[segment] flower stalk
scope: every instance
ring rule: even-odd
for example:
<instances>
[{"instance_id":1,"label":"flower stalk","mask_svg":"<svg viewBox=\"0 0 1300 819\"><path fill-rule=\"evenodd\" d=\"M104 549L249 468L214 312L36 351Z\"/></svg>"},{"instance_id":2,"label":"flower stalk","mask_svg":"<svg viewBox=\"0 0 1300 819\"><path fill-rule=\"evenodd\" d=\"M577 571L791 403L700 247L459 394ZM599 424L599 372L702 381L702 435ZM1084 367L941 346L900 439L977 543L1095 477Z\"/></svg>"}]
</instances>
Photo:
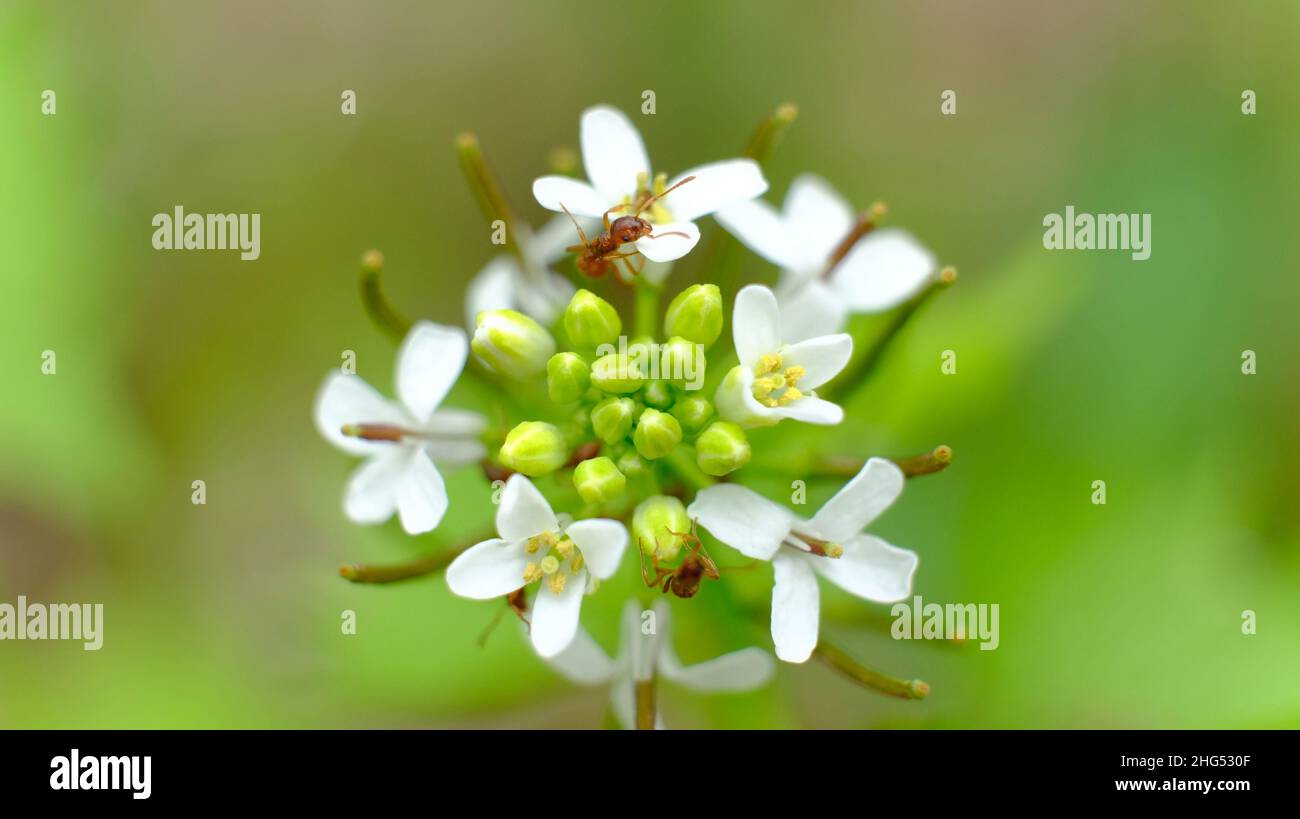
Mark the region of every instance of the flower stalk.
<instances>
[{"instance_id":1,"label":"flower stalk","mask_svg":"<svg viewBox=\"0 0 1300 819\"><path fill-rule=\"evenodd\" d=\"M372 249L366 252L362 258L360 278L360 288L361 298L367 314L379 329L393 341L400 343L412 327L412 321L401 314L393 307L382 290L380 279L385 258L380 251Z\"/></svg>"},{"instance_id":2,"label":"flower stalk","mask_svg":"<svg viewBox=\"0 0 1300 819\"><path fill-rule=\"evenodd\" d=\"M814 651L815 656L851 680L880 693L901 699L918 700L926 698L930 692L930 686L925 682L918 679L906 680L896 678L868 668L854 660L845 652L824 640L820 640Z\"/></svg>"}]
</instances>

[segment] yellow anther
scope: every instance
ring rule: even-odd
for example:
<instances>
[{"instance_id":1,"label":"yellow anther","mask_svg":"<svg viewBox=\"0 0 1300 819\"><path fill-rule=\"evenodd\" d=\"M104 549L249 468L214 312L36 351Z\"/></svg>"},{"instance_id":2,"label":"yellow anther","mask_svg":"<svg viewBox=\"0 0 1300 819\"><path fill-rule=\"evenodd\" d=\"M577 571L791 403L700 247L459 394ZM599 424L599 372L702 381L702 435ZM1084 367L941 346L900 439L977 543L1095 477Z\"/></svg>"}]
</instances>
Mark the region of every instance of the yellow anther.
<instances>
[{"instance_id":1,"label":"yellow anther","mask_svg":"<svg viewBox=\"0 0 1300 819\"><path fill-rule=\"evenodd\" d=\"M653 190L654 195L662 195L667 188L667 177L666 173L660 172L654 177Z\"/></svg>"},{"instance_id":2,"label":"yellow anther","mask_svg":"<svg viewBox=\"0 0 1300 819\"><path fill-rule=\"evenodd\" d=\"M806 375L806 370L803 366L795 365L785 369L784 373L784 377L789 386L794 386L802 378Z\"/></svg>"},{"instance_id":3,"label":"yellow anther","mask_svg":"<svg viewBox=\"0 0 1300 819\"><path fill-rule=\"evenodd\" d=\"M782 365L782 359L779 355L773 354L764 354L760 359L756 368L756 374L761 376L778 371Z\"/></svg>"},{"instance_id":4,"label":"yellow anther","mask_svg":"<svg viewBox=\"0 0 1300 819\"><path fill-rule=\"evenodd\" d=\"M559 594L563 592L567 579L567 575L560 573L556 573L551 575L547 583L552 592Z\"/></svg>"},{"instance_id":5,"label":"yellow anther","mask_svg":"<svg viewBox=\"0 0 1300 819\"><path fill-rule=\"evenodd\" d=\"M584 557L580 551L576 551L573 556L571 564L571 570L575 572L579 571L584 567L585 563Z\"/></svg>"},{"instance_id":6,"label":"yellow anther","mask_svg":"<svg viewBox=\"0 0 1300 819\"><path fill-rule=\"evenodd\" d=\"M523 576L524 583L530 583L542 578L543 574L537 563L529 562L526 566Z\"/></svg>"},{"instance_id":7,"label":"yellow anther","mask_svg":"<svg viewBox=\"0 0 1300 819\"><path fill-rule=\"evenodd\" d=\"M541 562L540 567L543 574L548 575L554 575L560 568L561 563L559 559L553 555L547 555Z\"/></svg>"},{"instance_id":8,"label":"yellow anther","mask_svg":"<svg viewBox=\"0 0 1300 819\"><path fill-rule=\"evenodd\" d=\"M828 543L824 548L826 556L832 558L840 558L844 552L843 547L837 543Z\"/></svg>"},{"instance_id":9,"label":"yellow anther","mask_svg":"<svg viewBox=\"0 0 1300 819\"><path fill-rule=\"evenodd\" d=\"M557 537L552 533L548 532L544 532L527 539L525 548L527 552L531 554L535 554L543 547L549 549L556 544Z\"/></svg>"},{"instance_id":10,"label":"yellow anther","mask_svg":"<svg viewBox=\"0 0 1300 819\"><path fill-rule=\"evenodd\" d=\"M760 403L770 408L774 408L781 405L776 399L770 398L760 398Z\"/></svg>"},{"instance_id":11,"label":"yellow anther","mask_svg":"<svg viewBox=\"0 0 1300 819\"><path fill-rule=\"evenodd\" d=\"M753 387L753 392L756 397L761 398L765 397L778 388L778 383L777 379L771 376L763 376L754 380Z\"/></svg>"},{"instance_id":12,"label":"yellow anther","mask_svg":"<svg viewBox=\"0 0 1300 819\"><path fill-rule=\"evenodd\" d=\"M555 546L555 552L563 559L567 559L573 552L575 547L573 541L566 537L560 540Z\"/></svg>"},{"instance_id":13,"label":"yellow anther","mask_svg":"<svg viewBox=\"0 0 1300 819\"><path fill-rule=\"evenodd\" d=\"M792 387L787 387L781 395L779 399L779 404L784 406L799 400L804 396L800 391Z\"/></svg>"}]
</instances>

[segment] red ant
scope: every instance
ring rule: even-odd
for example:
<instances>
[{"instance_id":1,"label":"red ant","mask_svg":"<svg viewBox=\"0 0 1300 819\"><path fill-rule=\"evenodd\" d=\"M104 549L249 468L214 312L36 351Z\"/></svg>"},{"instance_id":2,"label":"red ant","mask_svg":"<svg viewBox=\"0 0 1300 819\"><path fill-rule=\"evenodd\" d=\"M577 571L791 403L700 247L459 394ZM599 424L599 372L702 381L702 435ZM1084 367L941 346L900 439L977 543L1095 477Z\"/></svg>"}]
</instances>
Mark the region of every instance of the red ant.
<instances>
[{"instance_id":1,"label":"red ant","mask_svg":"<svg viewBox=\"0 0 1300 819\"><path fill-rule=\"evenodd\" d=\"M632 206L628 204L619 204L607 210L603 215L604 232L589 240L580 225L561 201L560 206L573 222L581 240L581 244L571 245L564 250L569 253L578 253L577 267L585 275L592 278L601 278L620 258L633 276L639 275L640 269L633 269L626 258L637 255L639 251L624 253L617 252L622 245L647 237L654 239L675 234L686 238L687 234L677 231L653 235L654 226L639 216L653 203L677 188L693 180L695 176L689 176L660 193L652 196L643 201L632 215L618 217L611 222L610 213Z\"/></svg>"},{"instance_id":2,"label":"red ant","mask_svg":"<svg viewBox=\"0 0 1300 819\"><path fill-rule=\"evenodd\" d=\"M640 550L642 576L647 587L657 587L662 580L662 590L665 594L671 592L680 598L690 598L696 595L704 577L714 580L720 580L720 574L714 561L704 552L700 539L693 533L678 533L671 530L666 530L670 534L690 542L689 551L677 568L660 568L658 559L657 550L651 554L655 576L653 580L648 575L644 561L644 551Z\"/></svg>"}]
</instances>

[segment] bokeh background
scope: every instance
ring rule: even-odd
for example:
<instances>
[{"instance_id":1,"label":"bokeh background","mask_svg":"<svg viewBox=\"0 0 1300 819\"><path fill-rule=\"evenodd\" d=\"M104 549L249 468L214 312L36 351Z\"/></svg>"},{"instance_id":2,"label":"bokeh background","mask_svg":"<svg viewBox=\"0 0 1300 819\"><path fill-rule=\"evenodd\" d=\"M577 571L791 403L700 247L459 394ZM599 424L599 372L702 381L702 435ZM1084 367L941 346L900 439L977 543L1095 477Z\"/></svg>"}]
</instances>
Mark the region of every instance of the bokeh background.
<instances>
[{"instance_id":1,"label":"bokeh background","mask_svg":"<svg viewBox=\"0 0 1300 819\"><path fill-rule=\"evenodd\" d=\"M663 707L670 725L709 727L1300 727L1300 455L1297 300L1300 61L1295 3L986 3L714 2L596 3L7 2L0 6L0 367L0 600L104 602L105 648L87 653L76 643L0 643L0 727L602 726L605 693L571 686L541 664L511 621L477 645L497 606L452 598L440 576L389 587L350 586L335 574L341 562L395 562L447 548L482 531L492 511L482 476L469 469L449 480L454 507L438 533L409 539L396 524L362 528L344 521L338 499L353 462L318 438L309 417L315 389L346 348L356 351L361 375L387 389L395 350L367 321L356 296L357 258L368 247L384 250L391 298L409 314L459 324L464 283L492 257L487 230L456 164L455 135L473 129L516 206L536 224L544 217L527 192L556 148L577 148L577 115L590 104L607 101L636 116L656 165L669 171L736 154L760 118L784 101L798 104L800 116L766 169L777 199L799 172L818 171L860 206L880 198L962 278L911 323L840 429L794 435L781 426L761 446L897 456L952 444L957 458L948 472L916 480L874 531L922 555L915 590L928 601L1000 603L1001 647L890 640L887 611L824 588L823 632L871 667L933 685L926 702L889 701L815 663L782 667L774 684L752 695L700 697L668 689ZM771 570L763 566L675 603L678 652L689 662L746 645L771 646L764 621ZM1041 218L1069 204L1081 211L1153 213L1153 256L1044 251ZM262 254L152 251L150 218L180 203L189 211L262 213ZM584 608L584 624L612 651L617 610L640 587L632 562ZM939 115L943 90L958 92L958 116ZM57 115L39 115L41 90L57 91ZM358 115L340 115L342 90L357 90ZM747 255L744 273L768 281L774 271ZM643 89L657 92L657 115L638 114ZM358 635L340 634L340 612L357 612ZM943 349L957 351L958 374L940 375ZM1258 115L1240 113L1242 90L1258 94ZM1244 349L1257 351L1258 375L1240 373ZM190 504L193 480L207 481L207 505ZM1093 480L1108 482L1108 504L1091 503ZM1240 633L1244 609L1257 612L1258 634ZM57 351L57 375L40 374L45 349ZM490 396L457 394L457 403L491 408ZM813 483L809 503L819 503L836 484Z\"/></svg>"}]
</instances>

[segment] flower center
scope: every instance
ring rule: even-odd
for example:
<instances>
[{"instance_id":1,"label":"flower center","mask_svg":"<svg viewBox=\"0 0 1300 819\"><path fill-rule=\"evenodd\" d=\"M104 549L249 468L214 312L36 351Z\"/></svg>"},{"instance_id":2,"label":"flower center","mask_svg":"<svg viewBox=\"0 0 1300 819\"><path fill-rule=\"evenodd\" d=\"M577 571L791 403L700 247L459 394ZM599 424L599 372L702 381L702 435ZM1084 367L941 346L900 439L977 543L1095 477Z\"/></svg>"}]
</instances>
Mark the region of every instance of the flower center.
<instances>
[{"instance_id":1,"label":"flower center","mask_svg":"<svg viewBox=\"0 0 1300 819\"><path fill-rule=\"evenodd\" d=\"M665 173L656 174L651 184L648 173L643 172L638 174L636 191L631 196L624 196L620 203L620 208L630 214L634 214L652 197L662 196L667 191L667 178ZM650 207L640 214L641 218L655 224L665 224L672 221L671 212L661 199L657 199Z\"/></svg>"},{"instance_id":2,"label":"flower center","mask_svg":"<svg viewBox=\"0 0 1300 819\"><path fill-rule=\"evenodd\" d=\"M821 539L809 534L792 531L785 539L784 544L800 550L817 556L835 559L842 557L844 551L842 545Z\"/></svg>"},{"instance_id":3,"label":"flower center","mask_svg":"<svg viewBox=\"0 0 1300 819\"><path fill-rule=\"evenodd\" d=\"M551 532L545 532L528 539L525 543L525 550L528 554L538 556L537 561L528 561L523 574L524 583L543 581L555 595L563 592L569 577L582 569L585 564L582 554L571 539L566 536Z\"/></svg>"},{"instance_id":4,"label":"flower center","mask_svg":"<svg viewBox=\"0 0 1300 819\"><path fill-rule=\"evenodd\" d=\"M768 407L786 406L802 398L804 394L797 387L798 381L806 375L805 367L794 365L786 367L780 354L763 355L754 369L756 377L752 386L753 395L759 402Z\"/></svg>"}]
</instances>

